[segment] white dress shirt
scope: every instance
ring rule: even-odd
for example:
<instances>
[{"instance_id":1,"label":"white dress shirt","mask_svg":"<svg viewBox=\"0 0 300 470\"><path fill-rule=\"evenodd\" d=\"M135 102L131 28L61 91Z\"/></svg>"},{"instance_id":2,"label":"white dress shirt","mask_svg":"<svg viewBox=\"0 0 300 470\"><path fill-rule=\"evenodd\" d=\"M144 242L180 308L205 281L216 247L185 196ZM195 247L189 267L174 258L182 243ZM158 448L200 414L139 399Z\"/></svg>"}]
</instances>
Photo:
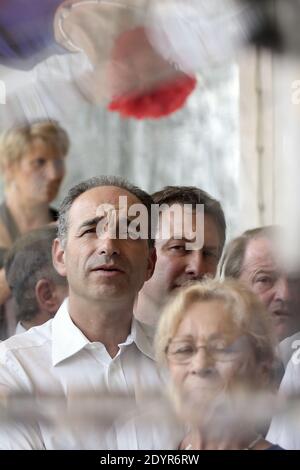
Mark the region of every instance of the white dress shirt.
<instances>
[{"instance_id":1,"label":"white dress shirt","mask_svg":"<svg viewBox=\"0 0 300 470\"><path fill-rule=\"evenodd\" d=\"M279 356L285 368L287 367L287 365L296 349L299 348L300 344L300 332L297 332L297 333L291 336L286 338L282 341L280 342L278 346L278 350Z\"/></svg>"},{"instance_id":2,"label":"white dress shirt","mask_svg":"<svg viewBox=\"0 0 300 470\"><path fill-rule=\"evenodd\" d=\"M161 387L161 379L154 362L152 350L152 329L133 318L131 332L124 343L119 345L119 353L112 359L101 342L91 343L73 323L68 312L68 299L66 299L53 319L42 325L31 329L23 334L12 337L0 344L0 393L20 392L29 393L39 400L42 394L57 394L65 396L69 407L72 402L72 398L80 392L91 393L116 391L128 393L133 392L138 403L140 389L153 390ZM145 432L145 423L130 419L127 423L122 416L120 428L117 424L110 425L109 431L95 419L87 426L76 425L66 428L62 425L53 428L41 419L34 424L14 422L0 424L0 449L139 449L172 448L163 438L161 432L161 423L158 423L158 432Z\"/></svg>"},{"instance_id":3,"label":"white dress shirt","mask_svg":"<svg viewBox=\"0 0 300 470\"><path fill-rule=\"evenodd\" d=\"M272 420L270 428L266 438L269 441L280 446L284 449L291 450L300 450L300 428L299 411L291 410L291 413L287 414L277 414ZM298 395L300 394L300 350L295 351L288 363L284 376L279 389L279 394L283 396Z\"/></svg>"},{"instance_id":4,"label":"white dress shirt","mask_svg":"<svg viewBox=\"0 0 300 470\"><path fill-rule=\"evenodd\" d=\"M16 335L18 335L26 332L27 331L21 323L22 322L18 322L16 327L15 334Z\"/></svg>"}]
</instances>

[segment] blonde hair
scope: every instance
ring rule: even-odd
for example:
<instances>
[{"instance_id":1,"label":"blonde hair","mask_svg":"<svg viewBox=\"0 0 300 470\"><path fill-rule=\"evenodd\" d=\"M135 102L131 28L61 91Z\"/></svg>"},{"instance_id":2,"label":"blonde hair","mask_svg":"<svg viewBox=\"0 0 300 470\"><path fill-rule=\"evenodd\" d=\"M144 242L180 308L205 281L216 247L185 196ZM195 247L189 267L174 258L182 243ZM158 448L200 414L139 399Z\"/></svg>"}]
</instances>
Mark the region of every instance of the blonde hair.
<instances>
[{"instance_id":1,"label":"blonde hair","mask_svg":"<svg viewBox=\"0 0 300 470\"><path fill-rule=\"evenodd\" d=\"M39 121L10 129L3 133L0 137L0 168L3 172L10 164L18 163L21 160L29 145L36 139L41 139L48 145L54 148L61 153L64 157L68 152L70 144L69 138L67 133L56 121L48 120Z\"/></svg>"},{"instance_id":2,"label":"blonde hair","mask_svg":"<svg viewBox=\"0 0 300 470\"><path fill-rule=\"evenodd\" d=\"M234 322L240 330L242 334L248 337L257 362L263 361L270 364L270 371L274 364L275 358L275 340L273 336L271 321L265 308L258 298L241 283L235 280L227 280L223 282L216 280L208 280L203 282L194 284L184 288L167 304L162 313L155 338L155 349L158 362L162 364L166 364L166 354L169 343L174 336L189 307L193 304L200 302L219 301L223 303L224 307L232 316ZM201 315L201 308L199 308L199 315Z\"/></svg>"}]
</instances>

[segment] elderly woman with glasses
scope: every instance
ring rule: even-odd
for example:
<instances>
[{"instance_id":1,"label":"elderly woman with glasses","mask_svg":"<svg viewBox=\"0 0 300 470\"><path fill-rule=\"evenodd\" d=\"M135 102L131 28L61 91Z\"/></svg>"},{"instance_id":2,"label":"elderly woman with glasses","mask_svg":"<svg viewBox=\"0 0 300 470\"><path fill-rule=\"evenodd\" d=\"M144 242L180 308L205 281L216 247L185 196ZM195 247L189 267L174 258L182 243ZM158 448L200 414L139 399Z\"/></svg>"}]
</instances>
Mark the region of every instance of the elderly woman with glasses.
<instances>
[{"instance_id":1,"label":"elderly woman with glasses","mask_svg":"<svg viewBox=\"0 0 300 470\"><path fill-rule=\"evenodd\" d=\"M263 306L254 294L236 281L221 282L210 280L192 285L180 291L165 308L158 329L156 339L156 351L159 362L167 367L176 397L176 404L187 425L186 435L178 446L183 449L279 449L264 439L257 429L257 419L260 409L253 409L258 403L256 399L261 396L268 402L264 393L271 392L274 358L274 343L268 316Z\"/></svg>"}]
</instances>

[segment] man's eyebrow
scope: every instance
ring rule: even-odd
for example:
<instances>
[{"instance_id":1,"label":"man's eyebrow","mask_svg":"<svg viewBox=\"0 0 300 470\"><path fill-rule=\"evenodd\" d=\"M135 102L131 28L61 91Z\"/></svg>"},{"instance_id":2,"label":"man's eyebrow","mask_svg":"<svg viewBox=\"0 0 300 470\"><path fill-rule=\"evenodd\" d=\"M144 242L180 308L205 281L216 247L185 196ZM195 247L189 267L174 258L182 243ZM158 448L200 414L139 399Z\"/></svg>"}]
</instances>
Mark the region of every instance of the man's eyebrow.
<instances>
[{"instance_id":1,"label":"man's eyebrow","mask_svg":"<svg viewBox=\"0 0 300 470\"><path fill-rule=\"evenodd\" d=\"M81 230L83 228L96 225L104 218L102 217L96 217L92 219L89 219L85 221L79 226L78 230Z\"/></svg>"},{"instance_id":2,"label":"man's eyebrow","mask_svg":"<svg viewBox=\"0 0 300 470\"><path fill-rule=\"evenodd\" d=\"M270 275L271 274L280 274L280 270L278 269L270 268L266 267L262 267L255 270L255 275L258 274L263 274L265 273Z\"/></svg>"},{"instance_id":3,"label":"man's eyebrow","mask_svg":"<svg viewBox=\"0 0 300 470\"><path fill-rule=\"evenodd\" d=\"M268 273L272 273L280 272L280 269L273 266L267 265L263 265L255 268L253 271L255 274L264 272ZM247 268L251 268L253 265L253 263L249 262L248 263L244 265L243 269Z\"/></svg>"}]
</instances>

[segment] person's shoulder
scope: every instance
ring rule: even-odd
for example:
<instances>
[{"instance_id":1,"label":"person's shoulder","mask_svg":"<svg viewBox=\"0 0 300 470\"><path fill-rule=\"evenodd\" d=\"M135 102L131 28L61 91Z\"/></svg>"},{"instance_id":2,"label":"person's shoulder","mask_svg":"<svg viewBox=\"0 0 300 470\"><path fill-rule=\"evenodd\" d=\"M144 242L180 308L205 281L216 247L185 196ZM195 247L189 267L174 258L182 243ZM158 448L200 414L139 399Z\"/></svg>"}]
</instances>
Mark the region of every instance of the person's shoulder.
<instances>
[{"instance_id":1,"label":"person's shoulder","mask_svg":"<svg viewBox=\"0 0 300 470\"><path fill-rule=\"evenodd\" d=\"M16 335L12 336L1 343L0 344L0 358L4 359L8 355L13 355L19 352L22 354L24 350L29 349L41 347L43 346L51 340L51 324L52 320L49 321L39 326L33 328L23 333Z\"/></svg>"}]
</instances>

